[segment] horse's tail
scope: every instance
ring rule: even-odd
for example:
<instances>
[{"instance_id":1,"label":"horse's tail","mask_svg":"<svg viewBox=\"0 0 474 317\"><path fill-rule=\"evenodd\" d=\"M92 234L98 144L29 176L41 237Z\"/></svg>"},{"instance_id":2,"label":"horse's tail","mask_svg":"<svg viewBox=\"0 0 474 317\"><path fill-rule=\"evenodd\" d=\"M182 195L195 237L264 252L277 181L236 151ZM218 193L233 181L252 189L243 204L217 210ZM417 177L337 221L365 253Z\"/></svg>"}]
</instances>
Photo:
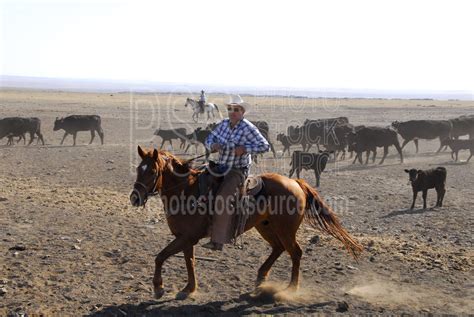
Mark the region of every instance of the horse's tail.
<instances>
[{"instance_id":1,"label":"horse's tail","mask_svg":"<svg viewBox=\"0 0 474 317\"><path fill-rule=\"evenodd\" d=\"M343 243L348 252L357 260L363 249L362 245L349 234L342 226L338 218L332 209L325 203L316 190L309 185L305 180L299 179L294 180L298 183L306 195L307 201L307 208L305 213L305 217L312 227L321 229L325 232L331 235Z\"/></svg>"},{"instance_id":2,"label":"horse's tail","mask_svg":"<svg viewBox=\"0 0 474 317\"><path fill-rule=\"evenodd\" d=\"M217 104L214 104L215 107L221 119L223 119L223 117L219 109Z\"/></svg>"}]
</instances>

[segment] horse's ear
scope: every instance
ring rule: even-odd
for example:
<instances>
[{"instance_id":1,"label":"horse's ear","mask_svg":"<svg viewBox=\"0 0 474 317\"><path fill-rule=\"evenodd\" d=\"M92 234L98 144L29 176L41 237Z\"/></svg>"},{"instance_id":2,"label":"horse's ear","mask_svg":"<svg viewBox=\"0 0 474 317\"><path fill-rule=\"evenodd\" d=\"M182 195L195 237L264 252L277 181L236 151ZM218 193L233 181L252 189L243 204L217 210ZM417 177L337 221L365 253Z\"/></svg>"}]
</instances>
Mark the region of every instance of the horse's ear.
<instances>
[{"instance_id":1,"label":"horse's ear","mask_svg":"<svg viewBox=\"0 0 474 317\"><path fill-rule=\"evenodd\" d=\"M159 150L155 149L153 151L153 159L156 161L158 158L158 151Z\"/></svg>"},{"instance_id":2,"label":"horse's ear","mask_svg":"<svg viewBox=\"0 0 474 317\"><path fill-rule=\"evenodd\" d=\"M137 148L139 156L143 159L146 155L145 151L142 149L140 145L139 144Z\"/></svg>"}]
</instances>

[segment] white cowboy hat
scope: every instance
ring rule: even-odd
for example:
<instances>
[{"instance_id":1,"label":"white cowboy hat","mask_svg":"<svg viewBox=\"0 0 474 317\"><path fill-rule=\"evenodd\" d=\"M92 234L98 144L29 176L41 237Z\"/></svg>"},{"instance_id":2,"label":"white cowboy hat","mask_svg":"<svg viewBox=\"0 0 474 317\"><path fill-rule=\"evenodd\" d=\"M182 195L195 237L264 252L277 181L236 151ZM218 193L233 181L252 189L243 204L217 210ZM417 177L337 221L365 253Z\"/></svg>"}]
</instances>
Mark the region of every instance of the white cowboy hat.
<instances>
[{"instance_id":1,"label":"white cowboy hat","mask_svg":"<svg viewBox=\"0 0 474 317\"><path fill-rule=\"evenodd\" d=\"M229 102L228 101L227 105L237 106L241 106L247 113L250 107L250 104L246 102L244 102L240 95L230 95Z\"/></svg>"}]
</instances>

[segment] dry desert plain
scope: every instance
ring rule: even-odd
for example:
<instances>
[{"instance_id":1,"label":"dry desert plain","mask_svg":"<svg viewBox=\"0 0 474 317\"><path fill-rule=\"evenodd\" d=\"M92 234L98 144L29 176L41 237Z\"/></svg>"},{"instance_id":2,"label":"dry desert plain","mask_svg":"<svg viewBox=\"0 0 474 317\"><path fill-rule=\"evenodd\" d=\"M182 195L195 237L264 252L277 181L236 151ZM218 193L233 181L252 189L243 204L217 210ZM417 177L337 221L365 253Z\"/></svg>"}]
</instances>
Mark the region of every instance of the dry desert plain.
<instances>
[{"instance_id":1,"label":"dry desert plain","mask_svg":"<svg viewBox=\"0 0 474 317\"><path fill-rule=\"evenodd\" d=\"M474 313L473 250L474 162L466 164L467 152L460 152L461 161L454 164L448 152L434 154L439 142L420 140L420 153L415 155L413 142L404 148L405 163L401 165L393 147L385 164L352 165L350 159L329 163L321 179L320 193L334 208L348 231L364 245L364 251L359 261L354 261L337 240L303 224L298 232L298 240L303 250L300 290L294 295L279 291L289 282L291 262L288 254L283 254L273 267L265 292L259 296L253 294L257 270L270 252L270 248L255 230L248 231L237 243L218 253L196 246L198 290L193 296L184 300L174 299L186 282L186 267L182 257L174 256L165 263L163 275L167 293L159 300L153 300L152 281L155 255L172 240L159 199L153 197L145 208L133 208L128 201L135 177L133 168L138 164L137 145L152 146L161 143L152 135L155 128L185 127L189 132L206 122L192 123L190 109L183 106L188 94L83 93L52 91L3 89L0 93L0 117L17 116L32 116L41 118L46 145L22 145L6 146L6 139L2 139L0 151L0 315L15 314L122 316L240 314L369 314L470 314ZM244 96L254 107L248 114L248 119L269 121L271 138L277 149L277 159L268 153L253 166L252 173L271 171L288 175L289 156L281 157L282 146L275 141L276 134L291 124L300 124L306 119L347 116L352 124L387 126L394 120L427 119L444 119L474 113L474 101L355 99L318 99ZM448 172L445 207L422 209L420 193L415 210L409 211L412 194L405 168L430 168L444 165ZM89 132L78 133L78 146L73 147L70 135L63 146L59 145L63 133L52 129L55 118L71 114L100 114L105 135L105 145L100 146L98 138L89 146ZM314 173L304 170L301 177L315 185ZM210 100L222 106L226 96L212 94ZM178 145L174 143L173 152L180 157L189 158ZM434 206L435 191L428 192L428 206Z\"/></svg>"}]
</instances>

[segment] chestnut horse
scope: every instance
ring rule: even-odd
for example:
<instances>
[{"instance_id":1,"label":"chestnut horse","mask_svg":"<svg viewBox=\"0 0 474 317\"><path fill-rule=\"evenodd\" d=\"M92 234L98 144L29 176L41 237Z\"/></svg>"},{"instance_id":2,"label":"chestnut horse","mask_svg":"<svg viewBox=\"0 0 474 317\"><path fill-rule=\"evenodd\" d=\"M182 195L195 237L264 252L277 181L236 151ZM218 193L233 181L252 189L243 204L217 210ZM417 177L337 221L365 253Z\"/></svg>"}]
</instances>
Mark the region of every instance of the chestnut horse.
<instances>
[{"instance_id":1,"label":"chestnut horse","mask_svg":"<svg viewBox=\"0 0 474 317\"><path fill-rule=\"evenodd\" d=\"M196 290L197 283L194 267L195 263L194 252L194 246L201 239L207 236L211 222L210 216L199 212L188 212L190 204L173 198L180 197L197 197L199 188L198 181L198 176L201 172L190 167L188 163L177 158L170 153L156 149L147 151L138 146L138 152L142 160L137 169L137 178L130 196L131 204L136 207L145 205L149 196L159 194L162 200L167 217L168 225L175 239L169 244L156 256L153 283L156 298L160 298L164 293L163 280L161 274L163 263L171 256L180 252L184 253L188 277L187 285L179 292L180 297L186 297ZM296 233L304 218L312 227L319 228L339 240L356 259L362 251L362 247L341 225L337 217L328 205L324 202L315 189L302 179L292 179L275 173L266 173L260 175L264 183L266 204L263 210L250 215L245 226L245 231L255 227L260 234L272 246L272 252L258 270L257 279L257 287L265 281L273 264L284 251L288 252L292 261L292 270L291 279L288 288L295 291L298 287L300 261L302 254L302 250L296 240ZM288 199L287 205L278 203L278 199Z\"/></svg>"}]
</instances>

